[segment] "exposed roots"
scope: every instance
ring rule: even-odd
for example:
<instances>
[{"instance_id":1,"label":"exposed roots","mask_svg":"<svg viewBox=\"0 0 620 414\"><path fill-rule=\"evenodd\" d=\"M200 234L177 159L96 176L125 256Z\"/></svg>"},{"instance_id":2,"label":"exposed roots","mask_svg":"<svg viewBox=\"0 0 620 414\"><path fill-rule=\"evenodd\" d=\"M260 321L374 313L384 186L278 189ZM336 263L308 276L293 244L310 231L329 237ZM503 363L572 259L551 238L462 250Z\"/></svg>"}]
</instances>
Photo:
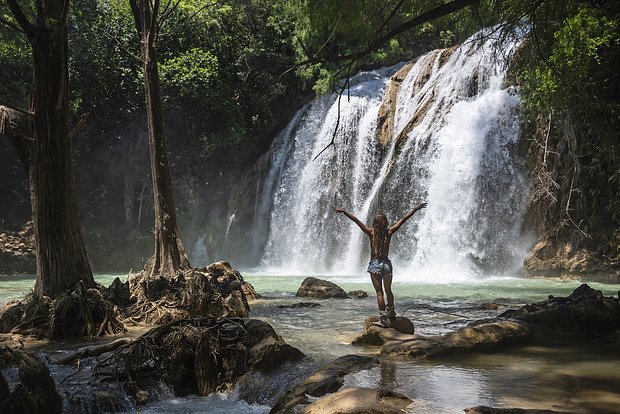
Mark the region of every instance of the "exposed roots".
<instances>
[{"instance_id":1,"label":"exposed roots","mask_svg":"<svg viewBox=\"0 0 620 414\"><path fill-rule=\"evenodd\" d=\"M226 262L217 262L203 269L192 269L169 278L161 276L154 279L146 270L136 275L130 275L129 282L131 292L138 301L124 311L125 323L165 324L177 319L186 319L200 317L247 317L249 313L249 307L247 295L252 299L259 297L251 285L243 281L243 277Z\"/></svg>"},{"instance_id":2,"label":"exposed roots","mask_svg":"<svg viewBox=\"0 0 620 414\"><path fill-rule=\"evenodd\" d=\"M274 367L288 360L298 359L303 355L300 351L285 344L282 340L268 324L256 320L237 318L202 318L198 319L181 319L154 328L132 341L118 346L110 356L98 363L94 375L113 381L123 381L128 391L140 403L151 401L158 392L162 383L168 384L176 395L195 394L203 395L230 388L240 376L252 369L262 369L266 367Z\"/></svg>"},{"instance_id":3,"label":"exposed roots","mask_svg":"<svg viewBox=\"0 0 620 414\"><path fill-rule=\"evenodd\" d=\"M97 375L124 381L130 393L139 401L149 401L158 384L153 379L159 379L171 385L177 394L181 395L191 393L207 394L227 387L226 380L232 381L232 374L226 375L226 370L235 371L235 378L245 372L246 355L249 350L243 345L243 341L248 339L247 333L239 321L232 319L211 319L181 319L154 328L132 341L117 348L112 355L102 361L97 368ZM235 326L237 334L229 335L230 326Z\"/></svg>"},{"instance_id":4,"label":"exposed roots","mask_svg":"<svg viewBox=\"0 0 620 414\"><path fill-rule=\"evenodd\" d=\"M126 323L140 324L141 323L155 324L156 325L169 323L178 319L183 319L187 317L189 313L187 308L171 298L167 296L155 301L146 301L139 303L133 305L126 310L123 316L123 321Z\"/></svg>"},{"instance_id":5,"label":"exposed roots","mask_svg":"<svg viewBox=\"0 0 620 414\"><path fill-rule=\"evenodd\" d=\"M97 288L87 289L80 281L73 290L53 300L47 297L39 298L31 294L21 301L10 303L0 310L0 327L3 332L8 332L40 338L53 339L88 337L93 337L120 333L125 331L124 325L116 316L116 307L105 299Z\"/></svg>"}]
</instances>

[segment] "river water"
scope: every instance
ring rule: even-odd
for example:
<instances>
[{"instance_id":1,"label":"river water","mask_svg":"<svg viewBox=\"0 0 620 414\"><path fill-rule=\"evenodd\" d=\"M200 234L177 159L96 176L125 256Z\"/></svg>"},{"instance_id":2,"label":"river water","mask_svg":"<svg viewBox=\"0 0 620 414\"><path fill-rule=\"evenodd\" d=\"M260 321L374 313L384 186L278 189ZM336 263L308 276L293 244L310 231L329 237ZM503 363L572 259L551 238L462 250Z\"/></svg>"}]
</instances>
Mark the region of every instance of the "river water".
<instances>
[{"instance_id":1,"label":"river water","mask_svg":"<svg viewBox=\"0 0 620 414\"><path fill-rule=\"evenodd\" d=\"M495 351L428 360L383 359L382 366L346 377L345 386L386 386L415 400L407 411L411 413L461 413L464 408L477 405L564 410L579 413L611 413L620 411L620 338L572 341L550 339L525 346ZM366 299L314 300L321 306L312 308L282 308L278 306L310 301L293 296L306 275L269 274L254 272L242 272L246 281L251 282L263 298L251 303L251 317L269 322L287 342L303 351L310 358L298 367L289 367L266 377L256 374L245 379L231 392L203 397L192 396L181 398L169 397L140 409L144 413L267 413L277 394L296 380L300 380L310 370L331 359L351 353L374 354L376 348L351 346L351 341L362 332L365 317L376 313L375 297L367 276L357 275L315 275L336 283L347 291L362 289L370 294ZM511 307L546 299L549 294L567 296L581 281L495 277L479 278L465 282L429 283L400 282L397 271L394 289L398 313L410 318L416 323L416 333L425 335L444 333L458 328L475 319L494 316ZM0 303L21 297L33 287L33 278L24 276L2 277L0 287ZM620 285L590 282L590 286L609 296L618 295ZM108 284L118 275L96 275L99 282Z\"/></svg>"}]
</instances>

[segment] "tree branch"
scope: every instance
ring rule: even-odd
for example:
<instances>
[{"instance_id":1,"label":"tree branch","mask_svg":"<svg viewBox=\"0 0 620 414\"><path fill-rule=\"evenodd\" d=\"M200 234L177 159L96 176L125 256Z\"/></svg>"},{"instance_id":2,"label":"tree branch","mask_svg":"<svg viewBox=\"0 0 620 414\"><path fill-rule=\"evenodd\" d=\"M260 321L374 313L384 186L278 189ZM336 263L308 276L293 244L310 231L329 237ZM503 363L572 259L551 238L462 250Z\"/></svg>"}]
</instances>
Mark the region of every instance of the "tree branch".
<instances>
[{"instance_id":1,"label":"tree branch","mask_svg":"<svg viewBox=\"0 0 620 414\"><path fill-rule=\"evenodd\" d=\"M455 0L432 9L400 25L382 36L375 39L369 43L367 47L360 51L352 54L336 56L329 58L318 58L312 57L296 65L298 67L319 63L333 63L351 60L359 60L377 50L389 41L400 34L420 25L455 12L480 1L481 0Z\"/></svg>"},{"instance_id":2,"label":"tree branch","mask_svg":"<svg viewBox=\"0 0 620 414\"><path fill-rule=\"evenodd\" d=\"M19 26L11 22L0 17L0 23L5 25L14 30L19 32L23 34L26 34L23 29Z\"/></svg>"},{"instance_id":3,"label":"tree branch","mask_svg":"<svg viewBox=\"0 0 620 414\"><path fill-rule=\"evenodd\" d=\"M144 24L143 25L144 17L142 11L138 2L140 0L129 0L130 5L134 19L135 24L138 35L142 38L142 35Z\"/></svg>"},{"instance_id":4,"label":"tree branch","mask_svg":"<svg viewBox=\"0 0 620 414\"><path fill-rule=\"evenodd\" d=\"M79 131L85 124L90 116L90 112L87 112L82 114L80 118L76 124L72 129L69 134L69 140L71 140L76 136Z\"/></svg>"},{"instance_id":5,"label":"tree branch","mask_svg":"<svg viewBox=\"0 0 620 414\"><path fill-rule=\"evenodd\" d=\"M33 32L33 27L18 4L16 0L6 0L17 22L20 26L25 34L30 37Z\"/></svg>"}]
</instances>

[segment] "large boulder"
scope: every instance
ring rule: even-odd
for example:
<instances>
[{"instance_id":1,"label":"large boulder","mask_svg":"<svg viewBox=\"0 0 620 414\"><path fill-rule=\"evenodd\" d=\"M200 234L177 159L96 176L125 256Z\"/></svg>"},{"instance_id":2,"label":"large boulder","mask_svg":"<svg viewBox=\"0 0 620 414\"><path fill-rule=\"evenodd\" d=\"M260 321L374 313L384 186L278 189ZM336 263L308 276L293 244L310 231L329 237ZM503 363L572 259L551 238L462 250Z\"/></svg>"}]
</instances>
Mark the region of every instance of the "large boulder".
<instances>
[{"instance_id":1,"label":"large boulder","mask_svg":"<svg viewBox=\"0 0 620 414\"><path fill-rule=\"evenodd\" d=\"M344 377L348 374L363 370L369 369L379 365L379 360L373 357L354 355L345 355L330 362L285 393L275 404L270 412L271 414L278 413L293 413L310 404L310 400L307 396L314 397L321 397L329 393L333 393L339 390L344 384Z\"/></svg>"},{"instance_id":2,"label":"large boulder","mask_svg":"<svg viewBox=\"0 0 620 414\"><path fill-rule=\"evenodd\" d=\"M616 297L604 297L601 291L593 289L586 284L582 284L567 297L556 297L550 296L548 300L523 306L519 309L505 311L500 317L516 319L529 323L533 326L535 335L574 336L602 336L611 334L620 329L620 300Z\"/></svg>"},{"instance_id":3,"label":"large boulder","mask_svg":"<svg viewBox=\"0 0 620 414\"><path fill-rule=\"evenodd\" d=\"M9 359L18 366L19 374L19 380L11 393L8 383L0 371L0 412L6 413L25 414L62 413L62 402L55 383L50 374L49 370L36 354L29 352L23 352L19 350L10 350L6 348L4 352L6 354L3 359Z\"/></svg>"},{"instance_id":4,"label":"large boulder","mask_svg":"<svg viewBox=\"0 0 620 414\"><path fill-rule=\"evenodd\" d=\"M309 297L322 299L341 298L345 299L349 297L345 291L334 283L324 280L312 277L307 277L302 283L296 294L297 297Z\"/></svg>"},{"instance_id":5,"label":"large boulder","mask_svg":"<svg viewBox=\"0 0 620 414\"><path fill-rule=\"evenodd\" d=\"M510 320L504 320L471 325L443 335L435 335L431 336L402 334L394 329L378 327L372 324L379 318L370 317L366 319L364 333L352 342L357 345L363 344L377 346L381 346L381 353L386 354L413 357L431 357L454 353L461 353L494 348L505 345L520 343L530 337L532 331L530 325L522 321Z\"/></svg>"},{"instance_id":6,"label":"large boulder","mask_svg":"<svg viewBox=\"0 0 620 414\"><path fill-rule=\"evenodd\" d=\"M335 393L319 399L305 408L303 412L305 414L402 414L405 410L412 402L412 400L401 394L385 389L374 389L357 387L342 389Z\"/></svg>"}]
</instances>

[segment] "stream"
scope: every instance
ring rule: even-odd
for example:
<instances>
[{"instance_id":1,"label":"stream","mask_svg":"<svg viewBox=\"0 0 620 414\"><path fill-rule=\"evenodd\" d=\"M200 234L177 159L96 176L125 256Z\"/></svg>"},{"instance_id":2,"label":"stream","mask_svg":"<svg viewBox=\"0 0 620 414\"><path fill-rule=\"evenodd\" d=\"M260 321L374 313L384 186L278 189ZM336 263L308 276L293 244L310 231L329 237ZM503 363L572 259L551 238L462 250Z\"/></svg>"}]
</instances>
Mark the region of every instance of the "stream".
<instances>
[{"instance_id":1,"label":"stream","mask_svg":"<svg viewBox=\"0 0 620 414\"><path fill-rule=\"evenodd\" d=\"M408 408L409 413L462 413L464 408L477 405L564 410L579 413L620 413L620 337L606 339L568 340L552 339L496 351L425 360L383 359L381 367L347 375L344 386L384 386L406 395L415 401ZM347 291L362 289L370 294L365 299L315 300L293 296L306 275L270 274L249 271L241 273L264 298L251 303L251 317L269 322L288 343L300 349L309 357L298 366L286 366L267 376L255 373L245 376L233 390L204 397L161 395L162 400L140 408L141 413L267 413L277 397L288 386L304 379L311 370L336 357L353 353L371 355L377 351L373 347L353 347L350 342L362 332L364 317L376 313L375 296L368 278L357 275L314 275L336 283ZM463 326L471 320L494 316L509 308L546 299L548 295L566 296L582 282L573 280L490 277L442 283L400 281L397 272L394 285L397 312L410 318L416 323L416 333L426 335L445 333ZM21 276L3 277L0 287L0 303L23 296L33 285L33 278ZM56 344L40 343L34 347L53 360L85 344L72 342ZM606 296L617 296L620 285L591 282L589 286L603 291ZM73 368L51 367L57 380L73 373ZM280 308L280 306L315 301L321 306L310 308ZM97 275L96 280L108 285L117 275Z\"/></svg>"}]
</instances>

